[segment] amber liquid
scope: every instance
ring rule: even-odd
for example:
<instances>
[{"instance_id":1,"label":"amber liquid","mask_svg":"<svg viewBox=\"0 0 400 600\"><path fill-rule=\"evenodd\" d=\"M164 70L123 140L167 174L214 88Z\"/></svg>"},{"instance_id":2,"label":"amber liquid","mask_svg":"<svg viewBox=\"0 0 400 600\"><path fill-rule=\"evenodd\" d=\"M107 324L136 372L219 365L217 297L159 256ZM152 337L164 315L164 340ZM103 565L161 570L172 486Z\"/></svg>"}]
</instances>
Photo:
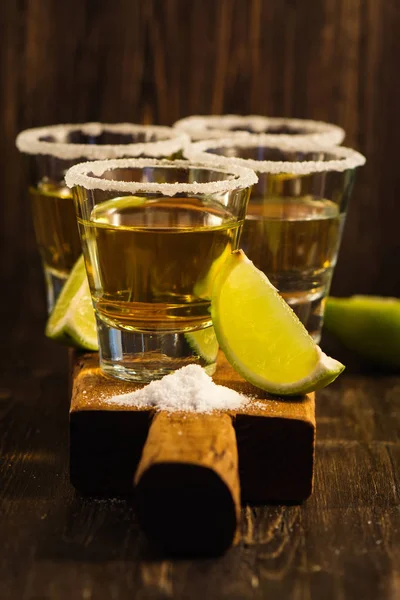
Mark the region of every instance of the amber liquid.
<instances>
[{"instance_id":1,"label":"amber liquid","mask_svg":"<svg viewBox=\"0 0 400 600\"><path fill-rule=\"evenodd\" d=\"M81 247L73 198L69 189L60 185L45 183L41 183L36 187L30 187L30 193L35 234L40 253L46 270L50 271L53 276L66 279L71 269L81 253Z\"/></svg>"},{"instance_id":2,"label":"amber liquid","mask_svg":"<svg viewBox=\"0 0 400 600\"><path fill-rule=\"evenodd\" d=\"M334 267L336 263L343 225L344 215L340 214L338 205L328 200L316 200L307 197L270 198L251 198L241 240L241 247L258 268L263 271L303 322L311 334L318 340L320 334L325 298L328 293Z\"/></svg>"},{"instance_id":3,"label":"amber liquid","mask_svg":"<svg viewBox=\"0 0 400 600\"><path fill-rule=\"evenodd\" d=\"M191 331L211 325L209 293L215 273L230 252L237 248L242 222L237 222L229 212L211 202L207 205L194 198L162 199L129 204L125 197L95 205L89 220L78 219L84 253L89 275L89 281L98 318L110 326L127 330L143 332Z\"/></svg>"}]
</instances>

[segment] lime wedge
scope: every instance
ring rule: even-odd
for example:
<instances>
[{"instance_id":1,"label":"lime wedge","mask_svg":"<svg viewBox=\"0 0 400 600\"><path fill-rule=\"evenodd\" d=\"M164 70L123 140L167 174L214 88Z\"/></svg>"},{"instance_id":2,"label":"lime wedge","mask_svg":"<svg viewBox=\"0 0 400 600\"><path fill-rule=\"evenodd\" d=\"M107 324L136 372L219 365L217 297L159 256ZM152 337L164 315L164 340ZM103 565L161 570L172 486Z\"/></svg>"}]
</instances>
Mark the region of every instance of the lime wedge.
<instances>
[{"instance_id":1,"label":"lime wedge","mask_svg":"<svg viewBox=\"0 0 400 600\"><path fill-rule=\"evenodd\" d=\"M219 347L213 326L211 326L204 329L191 332L186 332L184 335L186 340L191 348L208 363L212 363L216 360Z\"/></svg>"},{"instance_id":2,"label":"lime wedge","mask_svg":"<svg viewBox=\"0 0 400 600\"><path fill-rule=\"evenodd\" d=\"M95 319L83 257L82 255L74 266L58 298L54 308L47 322L45 333L47 337L64 344L89 350L98 350L98 344Z\"/></svg>"},{"instance_id":3,"label":"lime wedge","mask_svg":"<svg viewBox=\"0 0 400 600\"><path fill-rule=\"evenodd\" d=\"M220 256L214 261L205 278L201 279L196 283L194 287L194 291L195 295L202 298L211 299L212 290L215 277L222 265L225 261L230 255L232 251L231 246L227 245L224 249Z\"/></svg>"},{"instance_id":4,"label":"lime wedge","mask_svg":"<svg viewBox=\"0 0 400 600\"><path fill-rule=\"evenodd\" d=\"M125 196L113 198L96 205L94 207L91 213L91 219L99 223L103 222L108 224L110 221L110 217L114 211L120 211L129 208L139 207L145 204L147 200L145 197L135 196L131 195L129 196ZM106 219L102 216L105 214L108 215Z\"/></svg>"},{"instance_id":5,"label":"lime wedge","mask_svg":"<svg viewBox=\"0 0 400 600\"><path fill-rule=\"evenodd\" d=\"M369 360L378 365L395 368L400 368L400 300L395 298L386 298L374 296L363 296L359 295L348 298L341 298L329 297L327 301L324 322L324 327L335 335L343 345L360 356Z\"/></svg>"},{"instance_id":6,"label":"lime wedge","mask_svg":"<svg viewBox=\"0 0 400 600\"><path fill-rule=\"evenodd\" d=\"M293 395L305 393L322 388L332 382L345 369L342 364L324 354L309 335L304 327L292 310L281 297L265 275L254 266L241 250L231 254L217 275L214 284L211 307L212 317L217 339L229 362L250 383L271 393L282 395Z\"/></svg>"}]
</instances>

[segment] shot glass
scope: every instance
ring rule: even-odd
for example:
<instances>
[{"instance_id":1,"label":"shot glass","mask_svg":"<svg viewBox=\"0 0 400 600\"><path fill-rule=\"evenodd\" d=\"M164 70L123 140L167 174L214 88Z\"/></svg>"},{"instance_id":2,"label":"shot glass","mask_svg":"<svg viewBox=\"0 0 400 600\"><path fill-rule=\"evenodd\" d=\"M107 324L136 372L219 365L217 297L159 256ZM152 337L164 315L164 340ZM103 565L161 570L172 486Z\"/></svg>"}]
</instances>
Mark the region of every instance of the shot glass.
<instances>
[{"instance_id":1,"label":"shot glass","mask_svg":"<svg viewBox=\"0 0 400 600\"><path fill-rule=\"evenodd\" d=\"M253 171L239 166L211 166L177 160L126 159L77 164L66 173L66 185L73 190L84 257L96 316L100 353L100 365L104 372L121 379L143 382L150 381L191 363L198 364L212 374L215 370L217 346L210 313L210 296L213 280L217 271L232 251L237 249L252 185L258 180Z\"/></svg>"},{"instance_id":2,"label":"shot glass","mask_svg":"<svg viewBox=\"0 0 400 600\"><path fill-rule=\"evenodd\" d=\"M292 138L277 142L276 138L261 134L238 139L200 141L189 146L184 154L192 160L200 160L211 164L215 161L246 166L255 170L259 177L258 184L254 186L249 203L241 241L241 247L258 268L263 271L297 315L316 342L320 342L326 298L329 292L333 271L336 264L347 208L354 184L356 168L365 163L365 158L354 150L337 146L321 146L309 141L299 142Z\"/></svg>"},{"instance_id":3,"label":"shot glass","mask_svg":"<svg viewBox=\"0 0 400 600\"><path fill-rule=\"evenodd\" d=\"M117 124L86 123L82 124L57 125L26 130L20 133L16 140L16 145L21 152L31 155L31 183L29 189L36 240L42 260L46 284L48 313L50 313L72 267L81 253L81 248L71 191L65 186L64 177L66 172L72 165L87 160L127 157L172 157L181 152L188 139L185 133L166 127L148 126L123 123Z\"/></svg>"},{"instance_id":4,"label":"shot glass","mask_svg":"<svg viewBox=\"0 0 400 600\"><path fill-rule=\"evenodd\" d=\"M320 121L289 118L275 118L258 115L209 115L205 116L190 116L175 122L174 127L188 134L193 141L227 137L232 135L239 136L246 134L267 134L276 136L277 143L286 137L294 137L299 141L311 141L322 144L331 145L339 144L343 141L345 134L344 130L336 125Z\"/></svg>"}]
</instances>

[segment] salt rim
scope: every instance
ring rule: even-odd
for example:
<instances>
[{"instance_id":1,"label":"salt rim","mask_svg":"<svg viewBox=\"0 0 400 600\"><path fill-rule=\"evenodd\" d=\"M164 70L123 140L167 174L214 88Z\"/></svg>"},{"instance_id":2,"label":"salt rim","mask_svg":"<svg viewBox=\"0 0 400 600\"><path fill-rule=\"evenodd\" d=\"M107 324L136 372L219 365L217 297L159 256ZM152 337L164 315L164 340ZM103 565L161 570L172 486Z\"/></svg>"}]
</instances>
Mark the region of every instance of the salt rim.
<instances>
[{"instance_id":1,"label":"salt rim","mask_svg":"<svg viewBox=\"0 0 400 600\"><path fill-rule=\"evenodd\" d=\"M145 153L158 157L169 155L182 150L189 141L189 136L185 133L169 127L143 125L127 123L103 123L91 122L80 124L61 124L24 130L16 137L16 146L21 152L36 155L49 155L60 159L69 160L84 158L92 160L101 159L109 159L127 156L135 157ZM153 135L160 135L166 139L124 144L76 144L68 142L50 142L39 139L51 135L55 136L71 132L76 130L81 131L84 135L97 136L104 132L127 134L143 133L148 139Z\"/></svg>"},{"instance_id":2,"label":"salt rim","mask_svg":"<svg viewBox=\"0 0 400 600\"><path fill-rule=\"evenodd\" d=\"M334 145L342 142L345 136L345 132L341 127L327 122L303 119L272 117L257 115L207 115L202 116L194 115L181 119L174 123L174 127L189 134L192 139L200 140L223 137L229 135L240 137L253 134L249 132L239 131L228 131L233 127L252 127L254 134L263 133L274 136L279 140L286 137L301 140L311 140L315 142ZM285 134L272 133L268 134L268 128L283 126L295 129L300 128L307 132L300 134L283 133Z\"/></svg>"},{"instance_id":3,"label":"salt rim","mask_svg":"<svg viewBox=\"0 0 400 600\"><path fill-rule=\"evenodd\" d=\"M247 188L258 182L258 178L252 169L234 164L218 163L211 166L209 162L181 160L163 160L140 158L142 159L122 159L88 162L75 165L68 170L65 176L66 185L70 188L77 186L85 187L84 189L135 193L140 192L159 192L166 196L172 196L178 193L210 194ZM104 173L113 169L136 168L134 167L193 168L203 168L236 176L235 178L203 183L170 183L119 181L100 178Z\"/></svg>"},{"instance_id":4,"label":"salt rim","mask_svg":"<svg viewBox=\"0 0 400 600\"><path fill-rule=\"evenodd\" d=\"M300 175L321 172L334 171L339 172L365 165L366 158L358 152L347 147L318 144L311 140L299 140L293 137L277 140L275 136L267 134L250 134L245 137L233 137L199 141L186 146L184 154L187 159L211 163L217 162L221 164L234 164L250 168L259 173L268 173L272 174L287 173ZM327 152L335 158L324 161L280 161L248 159L237 157L228 157L210 153L206 151L215 148L246 147L269 147L284 151L315 152Z\"/></svg>"},{"instance_id":5,"label":"salt rim","mask_svg":"<svg viewBox=\"0 0 400 600\"><path fill-rule=\"evenodd\" d=\"M249 404L251 398L223 385L217 385L212 379L199 365L191 364L183 367L172 373L165 375L162 379L153 381L144 387L132 392L114 395L105 400L106 404L122 407L127 406L141 408L152 408L169 412L187 412L208 413L224 410L235 410L243 408Z\"/></svg>"}]
</instances>

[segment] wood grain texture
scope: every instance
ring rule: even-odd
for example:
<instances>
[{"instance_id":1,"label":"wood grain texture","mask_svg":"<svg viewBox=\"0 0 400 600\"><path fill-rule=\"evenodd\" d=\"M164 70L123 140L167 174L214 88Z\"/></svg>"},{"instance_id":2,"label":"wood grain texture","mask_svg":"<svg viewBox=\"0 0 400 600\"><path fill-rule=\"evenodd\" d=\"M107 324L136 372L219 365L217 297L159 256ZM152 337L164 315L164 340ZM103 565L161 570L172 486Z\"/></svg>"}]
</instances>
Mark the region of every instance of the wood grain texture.
<instances>
[{"instance_id":1,"label":"wood grain texture","mask_svg":"<svg viewBox=\"0 0 400 600\"><path fill-rule=\"evenodd\" d=\"M138 0L113 2L84 0L3 0L0 4L0 258L2 325L0 344L0 597L4 600L99 600L187 598L322 600L394 600L400 596L400 444L399 440L400 378L345 375L319 395L315 493L303 506L242 509L243 542L219 560L172 561L152 553L141 535L132 508L123 501L92 501L76 496L68 480L68 385L66 352L43 338L45 307L40 265L35 247L26 194L27 167L14 147L15 135L23 128L50 123L98 119L171 123L186 114L233 111L316 118L336 122L348 131L347 143L363 149L369 161L358 178L333 287L333 293L382 293L400 296L399 241L398 233L400 170L397 165L397 145L400 133L398 59L400 51L400 7L397 0L302 0Z\"/></svg>"},{"instance_id":2,"label":"wood grain texture","mask_svg":"<svg viewBox=\"0 0 400 600\"><path fill-rule=\"evenodd\" d=\"M152 122L170 124L187 114L232 112L305 117L333 121L347 130L346 143L366 152L368 165L360 171L348 218L332 291L337 294L370 293L400 295L400 277L397 263L400 247L398 231L400 171L397 167L397 142L400 132L398 112L399 79L397 75L397 58L400 54L400 9L397 0L323 0L319 2L284 0L161 0L108 1L72 0L65 4L55 0L4 0L0 7L0 76L3 83L0 99L0 177L1 217L0 260L3 278L30 265L30 283L37 294L41 281L26 195L27 173L25 161L14 148L15 135L23 128L51 123L96 120ZM16 283L13 307L17 310L22 287Z\"/></svg>"},{"instance_id":3,"label":"wood grain texture","mask_svg":"<svg viewBox=\"0 0 400 600\"><path fill-rule=\"evenodd\" d=\"M140 384L112 379L101 372L98 353L71 353L72 371L72 393L70 413L70 480L79 493L95 496L111 496L132 493L132 483L150 427L152 432L146 446L152 458L157 447L157 431L160 435L161 448L165 462L167 452L173 462L174 451L179 462L187 462L182 470L190 472L190 463L196 460L194 439L199 442L199 459L206 461L215 455L207 449L212 440L206 438L207 431L215 431L211 449L218 441L216 420L222 415L221 428L228 414L234 425L223 434L228 442L233 429L236 436L241 487L241 501L255 504L276 503L301 503L311 495L313 483L315 444L315 394L286 398L275 397L245 381L230 365L221 351L217 361L217 368L213 378L216 384L232 388L252 399L243 409L227 411L221 415L189 415L172 428L175 415L171 415L171 428L167 427L167 417L150 425L155 411L150 407L140 409L109 399L113 396L128 393L141 388ZM221 465L232 466L227 453ZM166 485L168 478L157 470L157 474ZM147 467L153 464L147 454ZM204 477L202 469L198 469L199 477ZM222 469L217 469L218 476L223 476Z\"/></svg>"},{"instance_id":4,"label":"wood grain texture","mask_svg":"<svg viewBox=\"0 0 400 600\"><path fill-rule=\"evenodd\" d=\"M398 420L400 412L400 378L345 375L327 389L319 392L317 400L317 420L319 427L317 442L315 487L312 497L301 506L242 508L240 544L218 560L172 560L150 548L141 533L132 507L125 501L84 499L75 494L68 477L68 404L66 351L43 338L40 323L22 321L14 324L14 334L1 347L0 412L0 595L2 599L101 600L133 598L215 599L278 598L285 600L353 600L358 597L368 600L394 600L400 593L400 476L400 446Z\"/></svg>"},{"instance_id":5,"label":"wood grain texture","mask_svg":"<svg viewBox=\"0 0 400 600\"><path fill-rule=\"evenodd\" d=\"M140 525L150 538L174 555L187 556L218 556L228 549L238 537L241 501L236 437L231 418L228 414L159 413L154 416L135 476L135 506Z\"/></svg>"},{"instance_id":6,"label":"wood grain texture","mask_svg":"<svg viewBox=\"0 0 400 600\"><path fill-rule=\"evenodd\" d=\"M315 487L312 497L301 506L242 508L240 544L218 560L172 560L149 546L140 532L134 511L127 501L86 499L75 494L68 477L68 404L66 351L43 339L39 325L22 323L23 337L17 332L1 350L2 371L0 379L0 595L2 599L101 600L133 598L215 599L278 598L285 600L353 600L358 597L368 600L394 600L400 593L400 486L400 446L398 420L400 412L400 378L343 375L331 386L317 395L318 428Z\"/></svg>"}]
</instances>

